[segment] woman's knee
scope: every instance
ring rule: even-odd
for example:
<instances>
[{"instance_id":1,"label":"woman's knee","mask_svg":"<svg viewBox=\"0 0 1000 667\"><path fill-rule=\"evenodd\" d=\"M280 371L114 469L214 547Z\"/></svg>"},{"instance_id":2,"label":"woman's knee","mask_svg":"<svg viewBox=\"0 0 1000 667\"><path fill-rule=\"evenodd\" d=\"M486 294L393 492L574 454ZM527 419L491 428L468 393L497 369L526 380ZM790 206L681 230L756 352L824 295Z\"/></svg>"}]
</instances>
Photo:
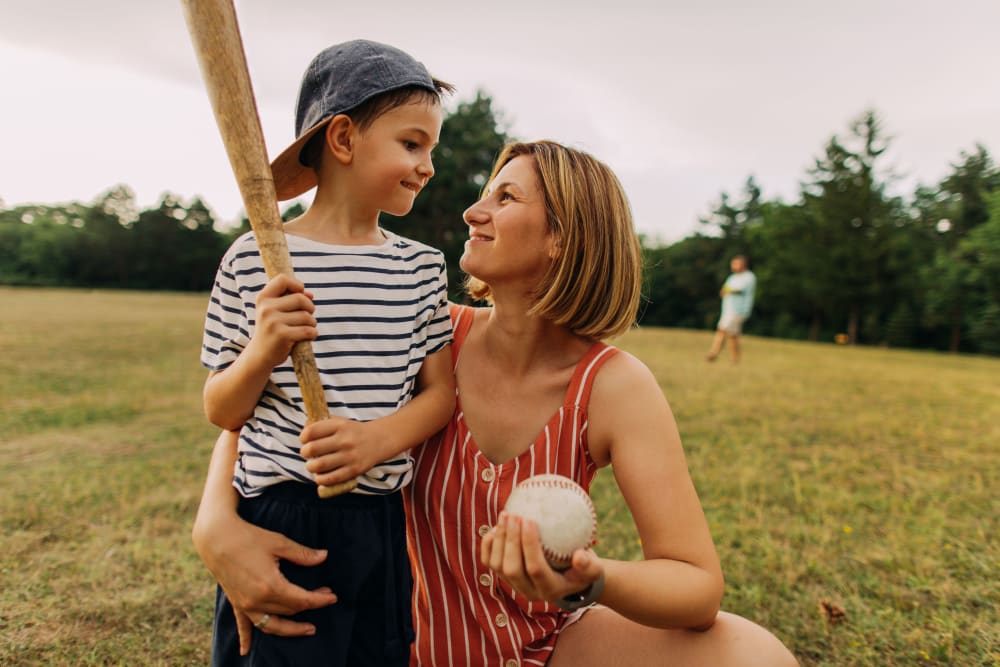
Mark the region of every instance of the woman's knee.
<instances>
[{"instance_id":1,"label":"woman's knee","mask_svg":"<svg viewBox=\"0 0 1000 667\"><path fill-rule=\"evenodd\" d=\"M712 665L716 667L797 667L798 663L792 654L772 633L745 618L721 611L712 627L702 630L663 630L640 625L624 618L609 609L598 607L588 612L576 623L565 629L560 636L549 664L553 667L622 664L653 667L695 665Z\"/></svg>"},{"instance_id":2,"label":"woman's knee","mask_svg":"<svg viewBox=\"0 0 1000 667\"><path fill-rule=\"evenodd\" d=\"M715 624L709 631L719 634L719 644L738 647L740 664L751 666L770 667L798 667L798 661L787 647L772 633L763 627L743 617L726 612L720 612Z\"/></svg>"}]
</instances>

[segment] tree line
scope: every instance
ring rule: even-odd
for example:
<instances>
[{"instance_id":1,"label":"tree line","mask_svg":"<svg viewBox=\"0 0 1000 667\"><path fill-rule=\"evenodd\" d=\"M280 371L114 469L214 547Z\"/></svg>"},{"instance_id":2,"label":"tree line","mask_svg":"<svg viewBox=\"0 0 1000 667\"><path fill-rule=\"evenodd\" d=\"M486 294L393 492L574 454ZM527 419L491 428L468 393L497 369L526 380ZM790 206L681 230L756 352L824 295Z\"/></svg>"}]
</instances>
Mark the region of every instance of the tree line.
<instances>
[{"instance_id":1,"label":"tree line","mask_svg":"<svg viewBox=\"0 0 1000 667\"><path fill-rule=\"evenodd\" d=\"M795 202L763 198L760 185L750 175L742 191L734 195L723 192L696 234L669 246L648 249L650 298L645 318L674 326L711 327L718 314L718 288L731 255L746 254L758 278L758 300L746 329L749 333L786 338L831 341L838 338L854 343L1000 354L1000 172L985 146L960 152L948 175L935 185L918 185L910 197L889 194L895 175L882 167L889 145L876 112L866 111L849 124L848 131L829 140L802 182Z\"/></svg>"},{"instance_id":2,"label":"tree line","mask_svg":"<svg viewBox=\"0 0 1000 667\"><path fill-rule=\"evenodd\" d=\"M738 194L722 192L695 233L670 245L644 241L646 272L641 320L644 325L713 329L720 309L718 292L733 254L745 254L758 278L758 297L746 333L784 338L829 341L1000 354L1000 172L984 145L960 153L941 183L917 186L911 196L890 195L895 176L881 166L890 145L875 111L868 110L828 141L804 177L795 200L767 199L752 174ZM250 228L245 218L236 228L219 229L207 203L166 193L155 207L139 210L130 187L118 184L89 203L0 207L0 284L96 287L153 290L209 291L220 258L234 238ZM500 146L511 138L490 97L481 92L446 115L435 159L436 176L407 217L382 221L391 230L442 249L448 261L452 298L462 300L462 276L458 263L467 234L458 221L460 212L478 197ZM301 213L303 205L295 202L281 212L286 220Z\"/></svg>"}]
</instances>

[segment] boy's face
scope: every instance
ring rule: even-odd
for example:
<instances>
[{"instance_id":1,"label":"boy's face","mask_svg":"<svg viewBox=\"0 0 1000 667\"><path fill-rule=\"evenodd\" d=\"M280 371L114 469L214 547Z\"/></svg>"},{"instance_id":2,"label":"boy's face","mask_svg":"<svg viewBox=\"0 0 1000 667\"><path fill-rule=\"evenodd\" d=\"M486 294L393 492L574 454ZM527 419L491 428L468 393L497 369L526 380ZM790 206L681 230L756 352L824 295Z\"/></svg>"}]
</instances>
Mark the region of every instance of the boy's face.
<instances>
[{"instance_id":1,"label":"boy's face","mask_svg":"<svg viewBox=\"0 0 1000 667\"><path fill-rule=\"evenodd\" d=\"M417 195L433 175L432 151L438 142L443 118L443 110L439 104L419 101L393 108L377 118L365 129L357 131L354 157L356 196L374 208L400 217L410 211Z\"/></svg>"}]
</instances>

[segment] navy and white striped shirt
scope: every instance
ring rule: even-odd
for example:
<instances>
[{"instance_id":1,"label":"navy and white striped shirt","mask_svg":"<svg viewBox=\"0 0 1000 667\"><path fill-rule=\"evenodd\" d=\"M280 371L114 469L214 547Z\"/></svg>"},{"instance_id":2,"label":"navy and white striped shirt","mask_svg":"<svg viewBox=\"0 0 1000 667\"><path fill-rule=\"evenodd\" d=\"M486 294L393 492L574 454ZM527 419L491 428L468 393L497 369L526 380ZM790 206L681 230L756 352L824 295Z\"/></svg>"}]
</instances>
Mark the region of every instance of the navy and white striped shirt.
<instances>
[{"instance_id":1,"label":"navy and white striped shirt","mask_svg":"<svg viewBox=\"0 0 1000 667\"><path fill-rule=\"evenodd\" d=\"M379 246L343 246L326 244L290 234L287 239L295 274L313 294L319 337L312 343L330 414L367 422L394 413L411 399L417 374L425 357L451 342L452 330L447 301L447 276L442 252L384 230L387 240ZM270 485L289 480L314 483L300 454L299 435L307 420L290 357L274 369L251 419L242 428L233 485L245 498L257 495ZM224 370L235 360L254 334L256 296L268 281L252 232L238 238L222 259L207 310L201 360L209 370ZM408 451L373 468L360 481L356 493L387 494L404 487L412 477L412 457Z\"/></svg>"}]
</instances>

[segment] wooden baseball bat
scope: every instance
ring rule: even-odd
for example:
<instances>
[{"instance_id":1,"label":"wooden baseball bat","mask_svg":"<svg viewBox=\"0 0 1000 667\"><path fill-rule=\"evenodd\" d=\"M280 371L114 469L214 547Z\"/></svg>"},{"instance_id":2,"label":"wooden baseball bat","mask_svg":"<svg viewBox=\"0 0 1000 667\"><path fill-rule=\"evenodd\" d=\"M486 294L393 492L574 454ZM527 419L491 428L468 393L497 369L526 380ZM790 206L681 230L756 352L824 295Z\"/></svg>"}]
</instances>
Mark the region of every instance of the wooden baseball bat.
<instances>
[{"instance_id":1,"label":"wooden baseball bat","mask_svg":"<svg viewBox=\"0 0 1000 667\"><path fill-rule=\"evenodd\" d=\"M232 0L182 0L189 30L216 119L268 277L272 278L280 274L294 275L277 202L277 198L234 6ZM327 418L329 411L310 341L301 341L293 347L291 355L295 372L303 397L308 424ZM355 479L330 487L320 486L317 493L324 498L350 491L358 484Z\"/></svg>"}]
</instances>

